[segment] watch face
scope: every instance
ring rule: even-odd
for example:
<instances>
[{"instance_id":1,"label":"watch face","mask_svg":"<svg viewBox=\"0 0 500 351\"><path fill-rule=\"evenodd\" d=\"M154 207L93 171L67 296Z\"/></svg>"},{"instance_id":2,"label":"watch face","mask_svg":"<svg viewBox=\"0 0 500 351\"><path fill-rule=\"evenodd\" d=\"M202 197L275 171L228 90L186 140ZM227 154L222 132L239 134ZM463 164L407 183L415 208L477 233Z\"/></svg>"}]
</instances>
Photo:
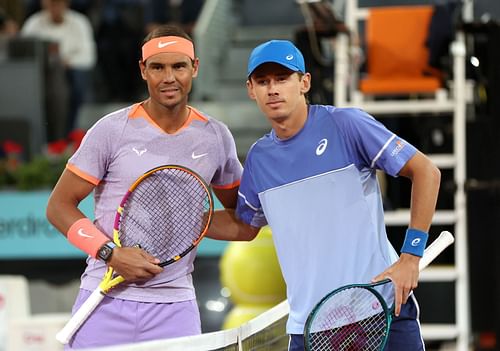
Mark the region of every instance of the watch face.
<instances>
[{"instance_id":1,"label":"watch face","mask_svg":"<svg viewBox=\"0 0 500 351\"><path fill-rule=\"evenodd\" d=\"M107 261L110 257L112 253L113 249L105 244L100 249L98 253L99 258L100 258L105 261Z\"/></svg>"}]
</instances>

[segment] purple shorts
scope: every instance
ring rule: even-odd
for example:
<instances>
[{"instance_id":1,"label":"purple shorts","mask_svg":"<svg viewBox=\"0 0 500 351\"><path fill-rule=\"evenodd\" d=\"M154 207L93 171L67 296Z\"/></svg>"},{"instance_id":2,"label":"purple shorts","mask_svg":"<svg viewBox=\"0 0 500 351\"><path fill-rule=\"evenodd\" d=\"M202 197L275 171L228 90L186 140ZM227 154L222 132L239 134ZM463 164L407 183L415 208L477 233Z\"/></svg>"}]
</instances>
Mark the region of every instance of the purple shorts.
<instances>
[{"instance_id":1,"label":"purple shorts","mask_svg":"<svg viewBox=\"0 0 500 351\"><path fill-rule=\"evenodd\" d=\"M201 324L199 311L196 300L192 300L172 303L148 303L111 298L106 296L76 333L70 342L64 349L67 350L114 345L194 335L201 334ZM92 292L81 289L73 307L73 313L81 306Z\"/></svg>"}]
</instances>

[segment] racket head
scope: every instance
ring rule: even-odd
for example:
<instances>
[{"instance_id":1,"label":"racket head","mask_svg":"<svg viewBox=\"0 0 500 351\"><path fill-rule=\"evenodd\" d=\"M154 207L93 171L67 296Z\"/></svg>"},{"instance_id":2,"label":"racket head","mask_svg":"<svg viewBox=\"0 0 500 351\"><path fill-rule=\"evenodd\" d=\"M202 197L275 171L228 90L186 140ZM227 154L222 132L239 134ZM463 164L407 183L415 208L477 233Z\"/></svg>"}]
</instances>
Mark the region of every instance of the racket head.
<instances>
[{"instance_id":1,"label":"racket head","mask_svg":"<svg viewBox=\"0 0 500 351\"><path fill-rule=\"evenodd\" d=\"M133 183L122 200L116 214L114 226L114 242L121 246L139 246L146 251L160 260L160 265L165 266L177 261L195 248L208 230L213 215L214 205L213 198L209 187L200 175L188 168L178 165L163 165L146 172Z\"/></svg>"},{"instance_id":2,"label":"racket head","mask_svg":"<svg viewBox=\"0 0 500 351\"><path fill-rule=\"evenodd\" d=\"M382 350L386 343L393 314L393 301L387 301L384 297L393 288L390 280L386 280L373 284L355 284L344 286L333 291L327 295L314 307L305 324L304 343L306 351L345 351L364 350L368 351L377 350Z\"/></svg>"}]
</instances>

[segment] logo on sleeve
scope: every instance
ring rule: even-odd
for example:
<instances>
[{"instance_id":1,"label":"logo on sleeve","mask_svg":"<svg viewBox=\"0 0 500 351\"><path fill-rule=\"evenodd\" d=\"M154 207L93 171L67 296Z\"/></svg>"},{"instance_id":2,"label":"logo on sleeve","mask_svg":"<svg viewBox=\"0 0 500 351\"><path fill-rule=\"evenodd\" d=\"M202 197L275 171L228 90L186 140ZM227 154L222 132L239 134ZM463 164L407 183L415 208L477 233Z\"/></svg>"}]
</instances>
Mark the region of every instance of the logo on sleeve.
<instances>
[{"instance_id":1,"label":"logo on sleeve","mask_svg":"<svg viewBox=\"0 0 500 351\"><path fill-rule=\"evenodd\" d=\"M326 149L328 142L328 141L326 138L321 140L320 141L316 149L316 154L317 156L321 156L324 152Z\"/></svg>"},{"instance_id":2,"label":"logo on sleeve","mask_svg":"<svg viewBox=\"0 0 500 351\"><path fill-rule=\"evenodd\" d=\"M395 157L394 156L398 155L405 146L406 145L403 141L399 140L398 139L395 143L396 145L394 149L392 150L391 155L391 156Z\"/></svg>"}]
</instances>

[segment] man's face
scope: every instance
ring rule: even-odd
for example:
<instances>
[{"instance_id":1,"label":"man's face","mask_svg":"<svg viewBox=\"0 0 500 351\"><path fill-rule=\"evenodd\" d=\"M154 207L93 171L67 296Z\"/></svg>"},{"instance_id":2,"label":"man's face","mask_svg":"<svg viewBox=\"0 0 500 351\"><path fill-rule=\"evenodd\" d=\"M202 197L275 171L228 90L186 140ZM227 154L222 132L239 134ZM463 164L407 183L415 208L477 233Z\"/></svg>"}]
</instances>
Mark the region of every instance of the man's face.
<instances>
[{"instance_id":1,"label":"man's face","mask_svg":"<svg viewBox=\"0 0 500 351\"><path fill-rule=\"evenodd\" d=\"M68 3L67 0L43 0L42 4L43 8L49 12L51 19L54 23L59 23L63 22L64 16L64 14L68 7Z\"/></svg>"},{"instance_id":2,"label":"man's face","mask_svg":"<svg viewBox=\"0 0 500 351\"><path fill-rule=\"evenodd\" d=\"M300 104L305 103L305 95L308 91L310 87L310 76L308 73L301 75L281 65L274 63L266 63L259 66L252 74L250 78L247 82L248 93L251 99L254 99L261 110L271 121L280 121L290 117Z\"/></svg>"},{"instance_id":3,"label":"man's face","mask_svg":"<svg viewBox=\"0 0 500 351\"><path fill-rule=\"evenodd\" d=\"M181 103L187 103L188 95L191 90L193 78L197 76L198 70L198 61L195 59L194 65L190 58L186 55L178 53L162 53L151 56L145 63L140 62L141 74L143 79L147 82L148 90L152 100L166 107L174 107Z\"/></svg>"}]
</instances>

